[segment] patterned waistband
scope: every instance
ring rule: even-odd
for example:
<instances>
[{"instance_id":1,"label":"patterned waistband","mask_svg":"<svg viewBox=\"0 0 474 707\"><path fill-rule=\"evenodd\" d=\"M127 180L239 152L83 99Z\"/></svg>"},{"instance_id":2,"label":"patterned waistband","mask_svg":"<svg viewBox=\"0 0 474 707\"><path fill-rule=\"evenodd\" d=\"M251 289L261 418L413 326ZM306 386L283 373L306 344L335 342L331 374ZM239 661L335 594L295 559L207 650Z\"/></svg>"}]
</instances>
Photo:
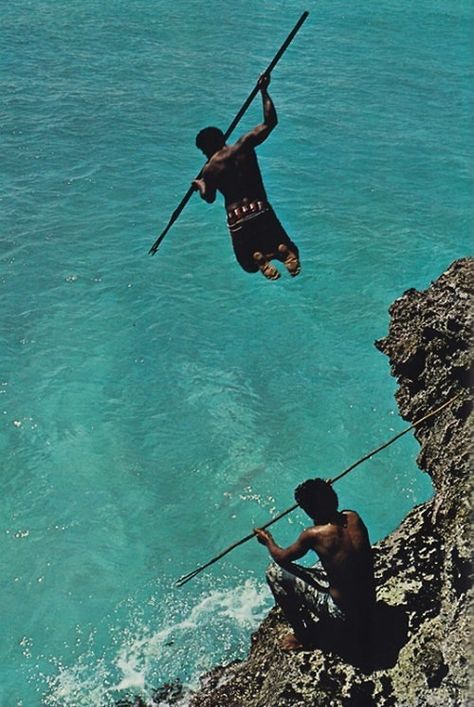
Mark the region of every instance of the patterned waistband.
<instances>
[{"instance_id":1,"label":"patterned waistband","mask_svg":"<svg viewBox=\"0 0 474 707\"><path fill-rule=\"evenodd\" d=\"M231 231L236 230L244 223L270 210L268 202L260 200L257 201L254 201L247 204L243 204L233 209L227 211L227 220L228 226Z\"/></svg>"}]
</instances>

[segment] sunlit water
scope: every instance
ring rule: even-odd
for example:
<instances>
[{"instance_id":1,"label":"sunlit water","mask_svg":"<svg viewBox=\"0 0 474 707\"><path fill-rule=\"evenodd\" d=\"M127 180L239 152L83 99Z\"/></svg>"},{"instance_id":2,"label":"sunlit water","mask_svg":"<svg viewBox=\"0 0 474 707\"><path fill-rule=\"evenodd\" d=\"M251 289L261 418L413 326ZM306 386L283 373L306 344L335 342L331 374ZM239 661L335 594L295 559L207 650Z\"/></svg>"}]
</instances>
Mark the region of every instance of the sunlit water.
<instances>
[{"instance_id":1,"label":"sunlit water","mask_svg":"<svg viewBox=\"0 0 474 707\"><path fill-rule=\"evenodd\" d=\"M153 259L146 253L203 163L193 144L196 131L210 123L225 129L304 8L295 2L92 1L14 0L3 7L2 158L0 441L2 455L0 704L5 707L105 705L127 694L146 694L165 682L180 680L188 685L211 666L244 656L251 632L272 604L263 577L267 553L255 542L247 544L179 590L174 580L291 504L294 486L312 474L330 478L403 427L395 406L388 363L372 344L387 332L389 304L408 287L426 288L453 259L467 254L472 223L472 97L471 4L460 0L322 2L308 6L310 17L274 73L271 88L281 123L258 152L269 195L287 230L300 247L303 269L300 278L272 283L242 272L234 261L220 203L207 206L194 197ZM408 436L337 484L343 507L354 507L364 516L374 542L392 530L411 507L431 495L429 479L416 468L417 443ZM276 540L287 544L307 521L297 512L275 527ZM259 98L236 131L236 136L261 120Z\"/></svg>"}]
</instances>

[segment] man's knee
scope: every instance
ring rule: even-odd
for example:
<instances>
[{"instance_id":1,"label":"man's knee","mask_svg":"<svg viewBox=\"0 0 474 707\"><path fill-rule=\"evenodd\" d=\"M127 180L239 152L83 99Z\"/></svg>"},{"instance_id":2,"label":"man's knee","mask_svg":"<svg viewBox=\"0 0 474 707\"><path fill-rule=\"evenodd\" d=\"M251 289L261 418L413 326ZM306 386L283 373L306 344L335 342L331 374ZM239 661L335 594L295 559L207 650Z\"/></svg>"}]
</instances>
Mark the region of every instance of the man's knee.
<instances>
[{"instance_id":1,"label":"man's knee","mask_svg":"<svg viewBox=\"0 0 474 707\"><path fill-rule=\"evenodd\" d=\"M258 271L258 265L253 258L252 253L248 252L238 252L234 250L235 257L238 263L243 270L249 273L254 273Z\"/></svg>"},{"instance_id":2,"label":"man's knee","mask_svg":"<svg viewBox=\"0 0 474 707\"><path fill-rule=\"evenodd\" d=\"M252 273L256 273L259 269L256 263L243 262L239 262L239 263L241 267L245 272Z\"/></svg>"}]
</instances>

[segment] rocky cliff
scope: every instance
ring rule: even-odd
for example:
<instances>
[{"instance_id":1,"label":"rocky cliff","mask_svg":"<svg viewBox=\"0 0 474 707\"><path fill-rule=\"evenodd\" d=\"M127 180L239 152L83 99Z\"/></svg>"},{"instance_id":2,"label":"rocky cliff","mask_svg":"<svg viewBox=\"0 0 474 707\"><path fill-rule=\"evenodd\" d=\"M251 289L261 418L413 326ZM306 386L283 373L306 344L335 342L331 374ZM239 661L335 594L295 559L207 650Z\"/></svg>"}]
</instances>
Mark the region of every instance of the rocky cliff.
<instances>
[{"instance_id":1,"label":"rocky cliff","mask_svg":"<svg viewBox=\"0 0 474 707\"><path fill-rule=\"evenodd\" d=\"M287 653L279 650L279 638L289 630L278 609L273 609L252 638L250 654L246 661L218 668L204 678L202 688L191 697L191 707L390 707L409 707L434 705L448 707L468 705L470 568L469 477L468 385L471 354L469 307L472 285L473 261L465 259L456 262L424 292L409 290L390 307L391 321L388 336L376 343L377 348L389 357L393 374L398 380L397 402L403 419L413 422L455 394L462 393L454 403L418 428L415 433L421 447L417 464L434 479L435 495L432 500L414 509L395 532L375 546L378 601L372 628L366 637L371 656L369 664L362 664L359 654L344 637L321 650Z\"/></svg>"}]
</instances>

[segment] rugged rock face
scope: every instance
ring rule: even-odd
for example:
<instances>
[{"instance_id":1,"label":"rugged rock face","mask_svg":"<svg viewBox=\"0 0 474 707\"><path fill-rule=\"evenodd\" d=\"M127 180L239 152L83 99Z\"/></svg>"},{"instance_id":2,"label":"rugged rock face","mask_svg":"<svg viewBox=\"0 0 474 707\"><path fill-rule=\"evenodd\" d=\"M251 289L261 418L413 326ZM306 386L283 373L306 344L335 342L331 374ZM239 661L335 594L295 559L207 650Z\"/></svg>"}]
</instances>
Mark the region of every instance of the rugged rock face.
<instances>
[{"instance_id":1,"label":"rugged rock face","mask_svg":"<svg viewBox=\"0 0 474 707\"><path fill-rule=\"evenodd\" d=\"M378 349L389 356L393 374L398 380L397 402L402 416L411 423L459 392L461 396L438 415L417 428L416 436L421 446L417 464L433 478L436 494L431 501L414 509L395 532L375 546L378 604L371 633L366 642L371 648L371 666L361 663L360 656L343 636L327 649L287 654L278 649L279 639L289 630L278 609L273 609L253 637L250 655L246 661L218 668L204 678L202 689L191 697L191 707L409 707L433 705L447 707L468 705L470 568L469 467L468 394L471 340L469 309L474 261L465 259L456 262L424 292L409 290L391 306L390 312L392 319L388 336L375 343Z\"/></svg>"}]
</instances>

